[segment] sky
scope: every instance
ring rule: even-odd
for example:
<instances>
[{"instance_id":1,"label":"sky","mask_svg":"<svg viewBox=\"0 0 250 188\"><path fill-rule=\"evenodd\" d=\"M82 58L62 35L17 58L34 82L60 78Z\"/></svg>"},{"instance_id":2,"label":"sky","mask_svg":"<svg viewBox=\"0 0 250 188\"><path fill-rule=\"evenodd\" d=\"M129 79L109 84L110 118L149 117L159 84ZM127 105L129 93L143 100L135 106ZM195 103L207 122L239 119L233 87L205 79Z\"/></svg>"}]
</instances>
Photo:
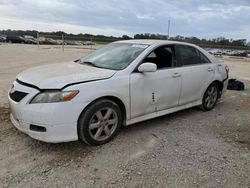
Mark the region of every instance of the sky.
<instances>
[{"instance_id":1,"label":"sky","mask_svg":"<svg viewBox=\"0 0 250 188\"><path fill-rule=\"evenodd\" d=\"M35 30L44 31L63 31L76 34L83 33L99 34L117 36L127 35L132 36L137 33L156 33L168 35L168 19L171 24L170 31L170 36L182 35L188 37L193 36L206 39L222 37L237 39L246 39L250 40L250 0L156 0L65 0L0 0L0 30L5 29Z\"/></svg>"}]
</instances>

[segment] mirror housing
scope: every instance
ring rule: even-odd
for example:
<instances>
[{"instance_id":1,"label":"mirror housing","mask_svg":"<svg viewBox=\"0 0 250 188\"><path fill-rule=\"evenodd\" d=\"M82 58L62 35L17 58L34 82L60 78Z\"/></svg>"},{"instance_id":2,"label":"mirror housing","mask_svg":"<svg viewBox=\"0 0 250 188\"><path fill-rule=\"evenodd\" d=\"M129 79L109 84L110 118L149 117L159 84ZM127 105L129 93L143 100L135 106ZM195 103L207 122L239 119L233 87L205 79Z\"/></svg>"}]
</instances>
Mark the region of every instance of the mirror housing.
<instances>
[{"instance_id":1,"label":"mirror housing","mask_svg":"<svg viewBox=\"0 0 250 188\"><path fill-rule=\"evenodd\" d=\"M142 73L147 72L156 72L157 68L157 65L154 63L146 62L148 63L143 63L138 67L138 71Z\"/></svg>"}]
</instances>

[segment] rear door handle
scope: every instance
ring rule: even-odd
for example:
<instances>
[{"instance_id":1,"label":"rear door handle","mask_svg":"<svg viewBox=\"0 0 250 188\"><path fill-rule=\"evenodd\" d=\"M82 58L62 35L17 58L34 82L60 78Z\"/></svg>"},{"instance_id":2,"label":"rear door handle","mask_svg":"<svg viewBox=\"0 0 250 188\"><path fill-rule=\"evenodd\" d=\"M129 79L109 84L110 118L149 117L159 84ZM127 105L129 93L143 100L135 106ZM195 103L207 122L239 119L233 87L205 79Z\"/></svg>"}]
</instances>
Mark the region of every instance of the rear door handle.
<instances>
[{"instance_id":1,"label":"rear door handle","mask_svg":"<svg viewBox=\"0 0 250 188\"><path fill-rule=\"evenodd\" d=\"M171 76L174 78L182 77L181 76L181 74L177 73L175 73Z\"/></svg>"},{"instance_id":2,"label":"rear door handle","mask_svg":"<svg viewBox=\"0 0 250 188\"><path fill-rule=\"evenodd\" d=\"M207 69L208 71L209 72L215 71L210 67Z\"/></svg>"}]
</instances>

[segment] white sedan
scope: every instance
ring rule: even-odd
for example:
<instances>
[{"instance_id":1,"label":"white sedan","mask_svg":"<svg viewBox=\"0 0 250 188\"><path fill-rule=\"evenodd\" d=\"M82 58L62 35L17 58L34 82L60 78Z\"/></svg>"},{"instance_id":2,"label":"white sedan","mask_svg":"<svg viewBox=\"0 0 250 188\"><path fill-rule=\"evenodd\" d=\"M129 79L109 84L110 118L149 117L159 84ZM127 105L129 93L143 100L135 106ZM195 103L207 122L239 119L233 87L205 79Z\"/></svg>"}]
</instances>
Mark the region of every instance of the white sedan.
<instances>
[{"instance_id":1,"label":"white sedan","mask_svg":"<svg viewBox=\"0 0 250 188\"><path fill-rule=\"evenodd\" d=\"M201 106L204 111L212 110L225 89L228 76L228 69L226 65L216 59L200 47L190 44L171 41L157 40L129 40L111 43L97 50L85 57L74 62L53 64L29 69L18 75L9 93L9 100L11 111L11 120L14 126L31 137L41 141L54 143L80 140L92 145L98 145L106 143L115 137L123 124L125 126L195 106Z\"/></svg>"}]
</instances>

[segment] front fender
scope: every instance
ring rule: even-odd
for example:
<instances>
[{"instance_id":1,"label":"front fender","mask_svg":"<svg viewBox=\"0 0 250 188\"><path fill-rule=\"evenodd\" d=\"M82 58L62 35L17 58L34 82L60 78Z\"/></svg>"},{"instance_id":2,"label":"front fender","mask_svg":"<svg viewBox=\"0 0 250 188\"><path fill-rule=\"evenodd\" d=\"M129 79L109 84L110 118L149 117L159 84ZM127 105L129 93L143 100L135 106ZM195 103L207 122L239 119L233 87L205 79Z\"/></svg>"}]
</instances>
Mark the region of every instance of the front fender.
<instances>
[{"instance_id":1,"label":"front fender","mask_svg":"<svg viewBox=\"0 0 250 188\"><path fill-rule=\"evenodd\" d=\"M129 81L128 77L124 76L124 77L114 78L103 80L84 83L70 86L64 89L67 90L79 90L79 94L73 99L75 103L79 104L83 103L85 104L89 104L94 101L100 98L107 96L111 97L115 97L122 101L124 105L126 110L127 118L130 119L130 92Z\"/></svg>"}]
</instances>

